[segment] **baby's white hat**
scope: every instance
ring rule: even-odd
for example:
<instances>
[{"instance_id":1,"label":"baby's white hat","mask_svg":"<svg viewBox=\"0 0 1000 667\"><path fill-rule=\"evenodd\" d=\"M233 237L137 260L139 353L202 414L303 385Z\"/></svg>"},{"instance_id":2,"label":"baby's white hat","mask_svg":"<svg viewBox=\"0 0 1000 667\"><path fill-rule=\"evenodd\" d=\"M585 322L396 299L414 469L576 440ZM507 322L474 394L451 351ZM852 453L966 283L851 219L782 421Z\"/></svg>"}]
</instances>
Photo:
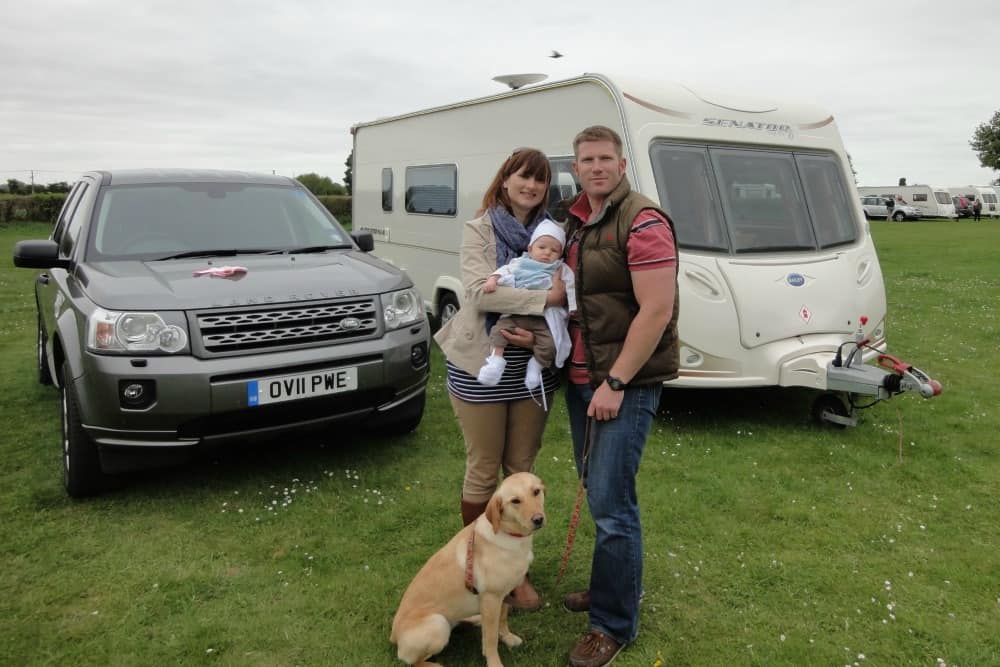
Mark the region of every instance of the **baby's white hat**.
<instances>
[{"instance_id":1,"label":"baby's white hat","mask_svg":"<svg viewBox=\"0 0 1000 667\"><path fill-rule=\"evenodd\" d=\"M533 244L540 236L549 236L555 238L563 246L565 246L566 238L565 233L561 226L549 219L545 219L538 224L531 236L529 245Z\"/></svg>"}]
</instances>

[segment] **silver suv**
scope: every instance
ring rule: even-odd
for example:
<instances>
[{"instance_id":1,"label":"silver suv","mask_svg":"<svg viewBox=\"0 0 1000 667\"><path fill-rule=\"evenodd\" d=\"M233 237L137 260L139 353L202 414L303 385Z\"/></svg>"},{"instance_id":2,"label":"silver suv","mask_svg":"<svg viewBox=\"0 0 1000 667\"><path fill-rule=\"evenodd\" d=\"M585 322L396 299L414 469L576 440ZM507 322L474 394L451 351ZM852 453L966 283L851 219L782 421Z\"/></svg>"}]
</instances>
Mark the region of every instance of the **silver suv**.
<instances>
[{"instance_id":1,"label":"silver suv","mask_svg":"<svg viewBox=\"0 0 1000 667\"><path fill-rule=\"evenodd\" d=\"M861 197L862 206L866 219L874 218L879 219L886 219L888 214L887 203L888 196L874 196L870 195ZM892 219L896 221L911 220L917 220L921 219L922 215L921 211L904 201L895 200L894 205Z\"/></svg>"},{"instance_id":2,"label":"silver suv","mask_svg":"<svg viewBox=\"0 0 1000 667\"><path fill-rule=\"evenodd\" d=\"M350 235L300 183L284 177L220 171L140 170L84 173L68 196L49 240L20 241L13 252L16 266L40 269L35 288L38 311L37 357L39 381L61 389L64 484L71 497L96 493L117 482L116 473L186 460L201 443L277 434L288 429L346 420L364 421L384 432L404 433L416 428L423 414L429 370L429 328L420 296L405 273L367 253L374 247L370 234Z\"/></svg>"}]
</instances>

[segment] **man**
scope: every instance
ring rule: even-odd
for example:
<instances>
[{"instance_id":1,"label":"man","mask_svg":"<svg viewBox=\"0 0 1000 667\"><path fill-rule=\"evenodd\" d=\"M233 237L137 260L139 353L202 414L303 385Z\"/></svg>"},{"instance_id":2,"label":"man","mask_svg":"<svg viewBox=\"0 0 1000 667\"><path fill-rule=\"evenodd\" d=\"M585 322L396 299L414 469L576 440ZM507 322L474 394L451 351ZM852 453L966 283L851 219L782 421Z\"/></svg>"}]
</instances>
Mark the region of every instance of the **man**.
<instances>
[{"instance_id":1,"label":"man","mask_svg":"<svg viewBox=\"0 0 1000 667\"><path fill-rule=\"evenodd\" d=\"M893 217L894 207L894 200L891 196L885 200L887 211L887 221L892 221Z\"/></svg>"},{"instance_id":2,"label":"man","mask_svg":"<svg viewBox=\"0 0 1000 667\"><path fill-rule=\"evenodd\" d=\"M974 198L972 206L973 219L976 223L981 221L982 202L980 198Z\"/></svg>"},{"instance_id":3,"label":"man","mask_svg":"<svg viewBox=\"0 0 1000 667\"><path fill-rule=\"evenodd\" d=\"M630 190L620 136L608 127L594 126L581 131L574 140L574 170L584 190L569 209L567 263L576 273L577 314L570 321L572 348L567 398L577 469L586 482L588 503L597 528L589 589L567 595L563 605L572 611L589 611L589 630L569 653L572 667L598 667L610 663L625 645L635 640L638 632L639 601L642 590L643 550L636 481L640 460L658 406L663 381L676 378L678 368L676 249L672 223L652 200Z\"/></svg>"}]
</instances>

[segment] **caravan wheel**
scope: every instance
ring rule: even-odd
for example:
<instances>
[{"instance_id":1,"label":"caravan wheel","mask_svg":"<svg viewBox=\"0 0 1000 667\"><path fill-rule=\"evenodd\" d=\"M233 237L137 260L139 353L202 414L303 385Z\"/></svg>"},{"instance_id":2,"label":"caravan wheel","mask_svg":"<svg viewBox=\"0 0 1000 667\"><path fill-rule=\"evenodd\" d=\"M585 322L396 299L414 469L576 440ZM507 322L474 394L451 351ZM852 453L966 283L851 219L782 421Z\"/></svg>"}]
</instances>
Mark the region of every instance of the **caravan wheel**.
<instances>
[{"instance_id":1,"label":"caravan wheel","mask_svg":"<svg viewBox=\"0 0 1000 667\"><path fill-rule=\"evenodd\" d=\"M824 425L831 425L836 428L843 429L848 425L849 412L845 404L836 394L830 393L825 393L816 398L812 406L812 416L815 421Z\"/></svg>"},{"instance_id":2,"label":"caravan wheel","mask_svg":"<svg viewBox=\"0 0 1000 667\"><path fill-rule=\"evenodd\" d=\"M439 315L438 320L438 327L442 326L455 316L459 309L459 304L455 295L450 292L445 292L440 298L438 310Z\"/></svg>"}]
</instances>

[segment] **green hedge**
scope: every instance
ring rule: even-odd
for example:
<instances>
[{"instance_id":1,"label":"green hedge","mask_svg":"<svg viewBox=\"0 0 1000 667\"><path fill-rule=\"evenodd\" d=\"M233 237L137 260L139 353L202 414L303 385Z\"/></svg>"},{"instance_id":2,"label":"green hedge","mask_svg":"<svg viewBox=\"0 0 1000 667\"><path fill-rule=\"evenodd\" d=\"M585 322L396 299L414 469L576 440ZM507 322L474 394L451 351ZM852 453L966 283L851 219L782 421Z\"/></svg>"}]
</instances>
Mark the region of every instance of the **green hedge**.
<instances>
[{"instance_id":1,"label":"green hedge","mask_svg":"<svg viewBox=\"0 0 1000 667\"><path fill-rule=\"evenodd\" d=\"M339 221L341 218L350 219L351 215L351 196L347 195L324 195L316 197Z\"/></svg>"},{"instance_id":2,"label":"green hedge","mask_svg":"<svg viewBox=\"0 0 1000 667\"><path fill-rule=\"evenodd\" d=\"M66 197L66 193L47 193L43 194L0 196L0 225L16 221L35 221L48 222L54 224Z\"/></svg>"},{"instance_id":3,"label":"green hedge","mask_svg":"<svg viewBox=\"0 0 1000 667\"><path fill-rule=\"evenodd\" d=\"M0 196L0 224L22 220L50 222L54 224L67 194L61 193L44 193L46 194ZM340 221L346 226L350 228L351 218L351 195L327 195L318 197L319 201Z\"/></svg>"}]
</instances>

